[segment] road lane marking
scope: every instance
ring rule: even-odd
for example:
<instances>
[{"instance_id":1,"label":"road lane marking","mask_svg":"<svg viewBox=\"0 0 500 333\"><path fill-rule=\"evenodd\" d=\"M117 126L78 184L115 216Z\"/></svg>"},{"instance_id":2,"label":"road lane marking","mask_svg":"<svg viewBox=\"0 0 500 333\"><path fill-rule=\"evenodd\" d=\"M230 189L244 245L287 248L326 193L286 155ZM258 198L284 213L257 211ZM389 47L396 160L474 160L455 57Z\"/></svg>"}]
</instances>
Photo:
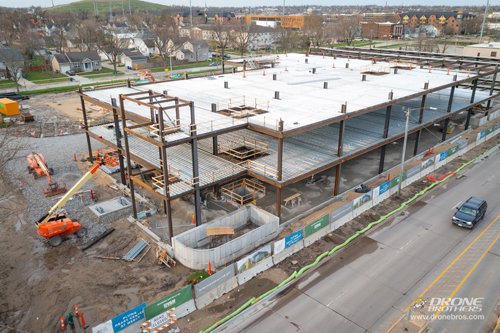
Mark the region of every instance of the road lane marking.
<instances>
[{"instance_id":1,"label":"road lane marking","mask_svg":"<svg viewBox=\"0 0 500 333\"><path fill-rule=\"evenodd\" d=\"M499 215L497 215L495 219L483 230L481 232L463 251L444 269L426 288L416 299L424 298L422 297L441 279L443 275L447 273L451 268L460 258L464 256L467 251L478 241L489 228L495 224L500 217L500 213ZM409 304L403 312L407 312L411 306L412 306L413 302Z\"/></svg>"},{"instance_id":2,"label":"road lane marking","mask_svg":"<svg viewBox=\"0 0 500 333\"><path fill-rule=\"evenodd\" d=\"M498 240L500 238L500 234L497 235L497 236L491 243L478 259L460 282L448 297L450 299L454 297L454 296L462 286L469 277L475 270L479 264L495 244ZM445 302L439 309L435 314L436 318L443 310L447 304L449 302Z\"/></svg>"}]
</instances>

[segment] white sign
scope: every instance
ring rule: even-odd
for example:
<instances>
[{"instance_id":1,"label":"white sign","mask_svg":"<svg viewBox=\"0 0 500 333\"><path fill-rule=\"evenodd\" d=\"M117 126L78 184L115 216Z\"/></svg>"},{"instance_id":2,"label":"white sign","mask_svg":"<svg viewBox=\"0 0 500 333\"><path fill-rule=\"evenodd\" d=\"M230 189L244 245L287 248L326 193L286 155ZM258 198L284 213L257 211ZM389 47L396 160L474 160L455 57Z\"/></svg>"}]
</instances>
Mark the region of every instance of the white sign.
<instances>
[{"instance_id":1,"label":"white sign","mask_svg":"<svg viewBox=\"0 0 500 333\"><path fill-rule=\"evenodd\" d=\"M114 333L112 322L111 320L107 320L109 321L100 324L95 327L92 328L92 333Z\"/></svg>"}]
</instances>

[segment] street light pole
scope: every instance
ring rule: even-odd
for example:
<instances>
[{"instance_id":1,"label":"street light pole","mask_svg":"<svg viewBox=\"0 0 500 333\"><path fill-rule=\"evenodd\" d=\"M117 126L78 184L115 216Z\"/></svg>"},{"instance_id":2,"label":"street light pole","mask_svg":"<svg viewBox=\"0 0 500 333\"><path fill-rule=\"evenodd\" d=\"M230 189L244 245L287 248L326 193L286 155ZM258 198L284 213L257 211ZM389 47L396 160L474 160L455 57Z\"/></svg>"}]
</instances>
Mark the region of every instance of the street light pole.
<instances>
[{"instance_id":1,"label":"street light pole","mask_svg":"<svg viewBox=\"0 0 500 333\"><path fill-rule=\"evenodd\" d=\"M479 42L480 44L482 41L484 29L484 26L486 22L486 20L489 4L489 0L487 0L485 10L481 27Z\"/></svg>"},{"instance_id":2,"label":"street light pole","mask_svg":"<svg viewBox=\"0 0 500 333\"><path fill-rule=\"evenodd\" d=\"M406 119L404 136L403 149L401 159L400 172L398 186L398 195L402 194L401 193L401 190L404 172L404 166L406 151L408 133L409 121L411 109L408 108L405 112L406 114Z\"/></svg>"}]
</instances>

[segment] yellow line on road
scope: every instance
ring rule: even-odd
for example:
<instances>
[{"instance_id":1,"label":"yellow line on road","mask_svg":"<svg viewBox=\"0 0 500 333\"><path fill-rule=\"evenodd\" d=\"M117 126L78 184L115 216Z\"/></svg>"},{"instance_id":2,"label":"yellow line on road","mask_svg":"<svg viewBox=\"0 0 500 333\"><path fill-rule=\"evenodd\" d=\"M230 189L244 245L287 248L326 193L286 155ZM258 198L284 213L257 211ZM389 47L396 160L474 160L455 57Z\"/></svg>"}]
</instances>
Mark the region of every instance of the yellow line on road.
<instances>
[{"instance_id":1,"label":"yellow line on road","mask_svg":"<svg viewBox=\"0 0 500 333\"><path fill-rule=\"evenodd\" d=\"M495 224L500 217L500 214L496 216L496 217L468 246L441 272L426 288L416 299L421 299L442 277L445 273L449 271L454 264L481 238L488 229ZM413 302L408 305L404 311L406 313L413 304Z\"/></svg>"},{"instance_id":2,"label":"yellow line on road","mask_svg":"<svg viewBox=\"0 0 500 333\"><path fill-rule=\"evenodd\" d=\"M500 234L497 235L497 236L491 243L474 264L457 286L448 297L448 299L450 299L454 297L454 296L458 291L473 272L474 271L485 256L491 249L498 240L500 238ZM434 317L437 317L443 310L448 303L449 302L445 302L439 309L435 314Z\"/></svg>"}]
</instances>

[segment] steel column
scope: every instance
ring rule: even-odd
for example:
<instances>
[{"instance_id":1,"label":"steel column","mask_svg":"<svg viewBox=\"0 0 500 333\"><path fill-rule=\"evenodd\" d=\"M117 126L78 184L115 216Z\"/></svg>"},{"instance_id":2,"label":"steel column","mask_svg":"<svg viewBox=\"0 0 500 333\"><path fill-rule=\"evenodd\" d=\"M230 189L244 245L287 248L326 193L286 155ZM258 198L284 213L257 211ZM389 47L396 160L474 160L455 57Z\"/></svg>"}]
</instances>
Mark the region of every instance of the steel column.
<instances>
[{"instance_id":1,"label":"steel column","mask_svg":"<svg viewBox=\"0 0 500 333\"><path fill-rule=\"evenodd\" d=\"M198 226L202 224L201 209L201 197L199 185L200 181L199 176L198 151L198 147L196 135L197 135L196 125L195 118L194 103L190 101L191 130L191 148L192 156L193 178L193 186L195 190L194 194L195 212L196 225Z\"/></svg>"},{"instance_id":2,"label":"steel column","mask_svg":"<svg viewBox=\"0 0 500 333\"><path fill-rule=\"evenodd\" d=\"M86 136L87 143L89 156L89 160L92 164L94 160L92 153L92 149L91 145L90 136L88 132L88 120L86 111L85 102L82 95L82 91L81 88L79 89L81 104L84 122L84 128Z\"/></svg>"},{"instance_id":3,"label":"steel column","mask_svg":"<svg viewBox=\"0 0 500 333\"><path fill-rule=\"evenodd\" d=\"M112 111L113 113L113 118L114 122L115 130L116 143L118 148L118 156L120 169L121 183L124 185L126 185L125 169L123 155L121 140L122 135L120 130L118 114L117 110L118 108L117 103L115 98L111 98L111 103L113 107Z\"/></svg>"},{"instance_id":4,"label":"steel column","mask_svg":"<svg viewBox=\"0 0 500 333\"><path fill-rule=\"evenodd\" d=\"M343 120L339 122L339 135L338 140L337 157L341 157L343 153L343 136L345 128L345 121ZM334 190L334 195L339 195L340 185L341 164L338 164L336 167L335 181Z\"/></svg>"},{"instance_id":5,"label":"steel column","mask_svg":"<svg viewBox=\"0 0 500 333\"><path fill-rule=\"evenodd\" d=\"M496 84L497 72L496 72L498 69L498 65L496 65L495 68L495 73L493 75L492 81L491 83L490 94L488 95L492 96L493 94L494 89ZM488 100L487 106L488 110L491 106L492 99Z\"/></svg>"},{"instance_id":6,"label":"steel column","mask_svg":"<svg viewBox=\"0 0 500 333\"><path fill-rule=\"evenodd\" d=\"M281 188L277 186L276 188L275 186L276 196L276 206L275 213L277 217L281 219Z\"/></svg>"},{"instance_id":7,"label":"steel column","mask_svg":"<svg viewBox=\"0 0 500 333\"><path fill-rule=\"evenodd\" d=\"M448 114L451 112L453 99L454 98L455 86L451 87L451 88L449 100L447 108L447 112ZM444 141L446 140L447 130L449 123L450 118L448 117L447 117L444 124L442 136L442 141Z\"/></svg>"},{"instance_id":8,"label":"steel column","mask_svg":"<svg viewBox=\"0 0 500 333\"><path fill-rule=\"evenodd\" d=\"M477 86L478 80L476 79L474 80L473 81L473 85L472 92L470 100L470 104L473 104L474 102ZM464 129L466 130L469 128L470 122L471 117L473 108L472 109L472 105L471 108L469 108L467 112L467 116L466 120L465 127Z\"/></svg>"},{"instance_id":9,"label":"steel column","mask_svg":"<svg viewBox=\"0 0 500 333\"><path fill-rule=\"evenodd\" d=\"M162 164L163 179L164 185L163 187L165 199L164 200L164 210L167 216L168 221L169 235L170 240L173 236L173 230L172 213L170 200L169 185L169 176L168 167L167 152L165 144L165 140L163 135L164 127L163 111L161 108L158 112L158 120L159 124L160 138L162 145L160 152Z\"/></svg>"},{"instance_id":10,"label":"steel column","mask_svg":"<svg viewBox=\"0 0 500 333\"><path fill-rule=\"evenodd\" d=\"M425 108L426 96L428 95L423 95L422 98L421 102L419 115L418 122L420 125L423 121L424 109ZM418 148L419 142L421 135L421 131L423 130L419 130L416 132L415 143L414 148L413 155L416 156L418 152Z\"/></svg>"},{"instance_id":11,"label":"steel column","mask_svg":"<svg viewBox=\"0 0 500 333\"><path fill-rule=\"evenodd\" d=\"M392 109L392 106L388 106L386 109L385 121L383 135L384 140L388 137L390 122L391 113ZM386 145L381 146L381 152L379 164L379 168L378 172L379 174L383 172L385 161Z\"/></svg>"},{"instance_id":12,"label":"steel column","mask_svg":"<svg viewBox=\"0 0 500 333\"><path fill-rule=\"evenodd\" d=\"M125 148L127 163L127 168L129 183L131 199L132 202L133 216L137 220L137 210L135 197L134 184L132 177L131 178L132 172L130 150L128 140L128 135L126 131L125 132L126 126L126 119L123 99L123 95L121 94L119 95L120 101L120 108L122 120L122 125L124 137Z\"/></svg>"}]
</instances>

